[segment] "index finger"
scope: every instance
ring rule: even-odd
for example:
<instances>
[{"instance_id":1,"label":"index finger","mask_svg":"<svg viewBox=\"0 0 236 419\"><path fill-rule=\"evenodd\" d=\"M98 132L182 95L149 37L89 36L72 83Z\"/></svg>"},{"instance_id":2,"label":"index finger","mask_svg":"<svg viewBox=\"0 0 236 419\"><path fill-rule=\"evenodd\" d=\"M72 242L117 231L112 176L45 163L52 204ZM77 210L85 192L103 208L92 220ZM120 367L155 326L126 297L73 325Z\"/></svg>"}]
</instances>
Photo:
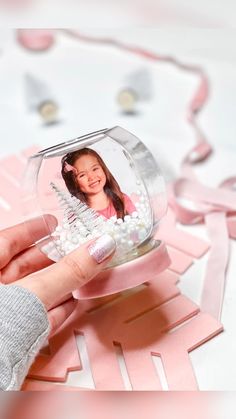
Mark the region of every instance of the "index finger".
<instances>
[{"instance_id":1,"label":"index finger","mask_svg":"<svg viewBox=\"0 0 236 419\"><path fill-rule=\"evenodd\" d=\"M8 228L0 232L0 269L6 266L14 256L26 249L32 245L37 241L48 235L50 231L53 231L57 224L56 218L54 216L47 214L42 217L38 217Z\"/></svg>"}]
</instances>

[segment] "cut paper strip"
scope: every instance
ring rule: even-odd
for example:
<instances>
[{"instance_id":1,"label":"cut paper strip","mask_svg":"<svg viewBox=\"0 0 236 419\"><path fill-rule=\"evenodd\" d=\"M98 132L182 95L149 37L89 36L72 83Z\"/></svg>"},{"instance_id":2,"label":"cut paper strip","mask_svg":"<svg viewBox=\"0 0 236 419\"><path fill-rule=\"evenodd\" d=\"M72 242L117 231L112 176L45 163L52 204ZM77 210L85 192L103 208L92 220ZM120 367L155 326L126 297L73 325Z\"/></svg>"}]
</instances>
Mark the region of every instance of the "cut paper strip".
<instances>
[{"instance_id":1,"label":"cut paper strip","mask_svg":"<svg viewBox=\"0 0 236 419\"><path fill-rule=\"evenodd\" d=\"M17 186L15 185L11 182L9 180L5 175L4 170L3 172L0 168L1 185L1 189L0 193L2 198L7 201L11 208L14 208L17 202L19 206L20 204L20 199L21 195L20 184Z\"/></svg>"},{"instance_id":2,"label":"cut paper strip","mask_svg":"<svg viewBox=\"0 0 236 419\"><path fill-rule=\"evenodd\" d=\"M21 391L49 391L57 391L55 392L62 391L80 391L78 392L85 391L94 391L91 389L80 387L75 387L64 385L52 383L44 382L43 381L26 379L21 389Z\"/></svg>"},{"instance_id":3,"label":"cut paper strip","mask_svg":"<svg viewBox=\"0 0 236 419\"><path fill-rule=\"evenodd\" d=\"M170 269L179 274L184 274L187 270L193 264L193 260L190 256L183 253L176 249L169 246L167 246L167 250L171 261L169 268Z\"/></svg>"},{"instance_id":4,"label":"cut paper strip","mask_svg":"<svg viewBox=\"0 0 236 419\"><path fill-rule=\"evenodd\" d=\"M129 342L123 344L123 351L129 373L131 383L133 390L162 390L161 386L159 381L153 372L153 366L150 358L150 354L160 356L162 361L166 379L169 390L193 391L198 389L195 375L189 358L188 353L223 330L222 326L213 318L206 314L201 313L189 320L187 324L177 328L173 333L164 333L160 331L158 335L155 335L156 342L151 342L154 334L153 329L153 323L149 324L149 328L141 347L136 351L132 351L130 347L130 342L134 345L141 338L137 335L142 331L138 329L133 329L134 335L130 330ZM171 304L169 310L176 309ZM142 330L147 330L147 323ZM146 340L147 346L143 349ZM149 379L145 379L148 375Z\"/></svg>"},{"instance_id":5,"label":"cut paper strip","mask_svg":"<svg viewBox=\"0 0 236 419\"><path fill-rule=\"evenodd\" d=\"M21 178L23 174L24 168L25 170L25 164L17 157L19 156L12 155L8 157L1 160L1 170L8 174L9 174L15 178L16 180L20 181Z\"/></svg>"},{"instance_id":6,"label":"cut paper strip","mask_svg":"<svg viewBox=\"0 0 236 419\"><path fill-rule=\"evenodd\" d=\"M203 256L209 249L210 245L205 241L201 239L183 231L177 228L174 222L174 218L171 210L169 209L166 216L162 220L154 238L162 240L168 245L173 247L195 258L199 258Z\"/></svg>"},{"instance_id":7,"label":"cut paper strip","mask_svg":"<svg viewBox=\"0 0 236 419\"><path fill-rule=\"evenodd\" d=\"M37 358L37 370L41 372L38 377L36 373L36 378L52 381L65 382L68 372L73 371L77 371L82 368L80 359L79 354L77 350L76 341L73 331L68 329L61 332L57 333L53 339L53 345L50 344L50 356L41 354ZM34 366L33 366L29 375L31 377L35 378L34 370ZM65 366L65 353L66 355L66 369ZM52 362L47 362L50 360Z\"/></svg>"},{"instance_id":8,"label":"cut paper strip","mask_svg":"<svg viewBox=\"0 0 236 419\"><path fill-rule=\"evenodd\" d=\"M15 185L0 172L1 181L0 190L0 230L10 226L11 224L18 223L22 221L22 212L20 202L20 190L19 186Z\"/></svg>"},{"instance_id":9,"label":"cut paper strip","mask_svg":"<svg viewBox=\"0 0 236 419\"><path fill-rule=\"evenodd\" d=\"M35 379L57 381L65 381L69 370L82 368L77 362L73 363L70 355L78 356L78 351L74 337L74 331L84 335L92 374L96 389L103 390L124 390L125 386L121 374L114 347L114 343L118 343L122 349L129 379L133 390L161 390L161 384L152 360L151 355L161 355L169 388L173 389L196 390L197 385L187 353L222 331L222 326L213 317L199 313L199 307L182 295L176 286L178 278L173 272L164 272L140 291L130 295L125 293L112 301L106 303L98 309L92 310L92 302L81 301L77 309L60 331L50 342L51 356L38 356L30 371L30 377ZM189 323L185 324L188 319Z\"/></svg>"},{"instance_id":10,"label":"cut paper strip","mask_svg":"<svg viewBox=\"0 0 236 419\"><path fill-rule=\"evenodd\" d=\"M0 230L23 221L22 209L20 184L26 165L27 157L31 155L32 151L35 152L39 148L36 146L32 146L26 150L23 150L21 154L8 156L0 160L0 174L1 178L0 193Z\"/></svg>"}]
</instances>

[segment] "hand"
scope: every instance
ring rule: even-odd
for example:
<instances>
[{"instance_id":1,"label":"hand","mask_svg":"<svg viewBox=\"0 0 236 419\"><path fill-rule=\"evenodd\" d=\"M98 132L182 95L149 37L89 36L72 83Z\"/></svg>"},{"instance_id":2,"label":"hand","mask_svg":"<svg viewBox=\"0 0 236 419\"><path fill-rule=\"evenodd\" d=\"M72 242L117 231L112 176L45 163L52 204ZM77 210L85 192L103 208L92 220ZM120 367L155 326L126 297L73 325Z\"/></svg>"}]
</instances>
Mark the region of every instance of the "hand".
<instances>
[{"instance_id":1,"label":"hand","mask_svg":"<svg viewBox=\"0 0 236 419\"><path fill-rule=\"evenodd\" d=\"M115 242L109 235L102 236L94 241L87 243L63 258L59 262L54 263L43 254L34 243L44 237L48 234L46 224L50 224L52 228L56 226L56 222L53 216L45 215L44 220L41 218L37 218L4 230L0 232L0 281L4 284L11 284L21 286L26 288L37 296L41 300L48 312L48 318L51 325L51 335L66 320L73 310L75 306L75 302L71 297L71 292L88 282L102 270L110 259L115 250Z\"/></svg>"}]
</instances>

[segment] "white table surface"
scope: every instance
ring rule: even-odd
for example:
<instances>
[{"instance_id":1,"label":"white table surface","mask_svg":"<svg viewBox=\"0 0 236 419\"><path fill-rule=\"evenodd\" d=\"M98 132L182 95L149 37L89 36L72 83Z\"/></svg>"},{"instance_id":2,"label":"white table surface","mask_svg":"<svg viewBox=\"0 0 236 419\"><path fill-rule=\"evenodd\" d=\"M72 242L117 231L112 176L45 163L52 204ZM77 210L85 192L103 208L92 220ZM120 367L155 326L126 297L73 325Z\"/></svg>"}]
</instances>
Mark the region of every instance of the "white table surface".
<instances>
[{"instance_id":1,"label":"white table surface","mask_svg":"<svg viewBox=\"0 0 236 419\"><path fill-rule=\"evenodd\" d=\"M167 179L177 176L182 158L194 143L193 132L186 122L185 115L186 105L197 85L197 79L168 65L155 63L103 46L99 47L78 42L58 32L55 46L46 52L36 54L26 51L15 42L13 30L8 29L0 30L0 139L1 143L0 158L34 144L44 147L99 129L120 125L137 135L151 150L159 162ZM235 33L234 29L186 29L148 28L118 29L88 29L84 32L95 35L108 35L123 41L143 46L163 54L172 54L185 62L197 64L203 67L207 73L211 83L211 96L199 118L201 126L215 150L213 156L203 165L196 170L200 180L212 186L217 186L220 181L236 173L236 62ZM227 276L227 284L222 319L225 331L190 354L200 390L236 390L236 328L234 323L236 316L236 243L231 240L231 261ZM25 102L23 80L25 73L29 73L47 83L60 106L61 123L45 128L37 114L29 112ZM146 68L152 76L154 87L153 100L140 104L139 111L136 116L122 115L116 102L117 92L123 87L125 76L140 68ZM182 292L198 304L199 301L203 276L207 259L207 255L194 264L181 279L180 286ZM68 383L89 386L91 378L88 373L71 373ZM204 229L197 227L185 227L186 231L205 237ZM215 18L226 19L224 15L218 14Z\"/></svg>"}]
</instances>

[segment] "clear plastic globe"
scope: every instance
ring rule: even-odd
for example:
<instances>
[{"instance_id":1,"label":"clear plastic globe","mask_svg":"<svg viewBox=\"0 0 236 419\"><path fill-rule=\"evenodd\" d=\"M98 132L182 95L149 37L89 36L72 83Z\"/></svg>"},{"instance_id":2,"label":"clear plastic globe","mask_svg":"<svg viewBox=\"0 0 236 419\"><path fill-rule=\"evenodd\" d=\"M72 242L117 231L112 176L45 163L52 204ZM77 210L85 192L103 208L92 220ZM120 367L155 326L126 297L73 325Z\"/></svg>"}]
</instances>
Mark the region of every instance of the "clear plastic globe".
<instances>
[{"instance_id":1,"label":"clear plastic globe","mask_svg":"<svg viewBox=\"0 0 236 419\"><path fill-rule=\"evenodd\" d=\"M110 234L116 242L117 249L110 265L113 267L135 259L150 251L157 244L153 238L160 220L166 212L167 205L165 184L156 161L148 149L138 138L119 126L102 130L62 143L41 151L30 157L25 175L23 186L23 207L25 217L41 216L46 224L48 236L41 241L36 243L49 258L56 261L88 241L95 239L105 233ZM51 214L56 218L56 223L50 223L44 218L44 214Z\"/></svg>"}]
</instances>

